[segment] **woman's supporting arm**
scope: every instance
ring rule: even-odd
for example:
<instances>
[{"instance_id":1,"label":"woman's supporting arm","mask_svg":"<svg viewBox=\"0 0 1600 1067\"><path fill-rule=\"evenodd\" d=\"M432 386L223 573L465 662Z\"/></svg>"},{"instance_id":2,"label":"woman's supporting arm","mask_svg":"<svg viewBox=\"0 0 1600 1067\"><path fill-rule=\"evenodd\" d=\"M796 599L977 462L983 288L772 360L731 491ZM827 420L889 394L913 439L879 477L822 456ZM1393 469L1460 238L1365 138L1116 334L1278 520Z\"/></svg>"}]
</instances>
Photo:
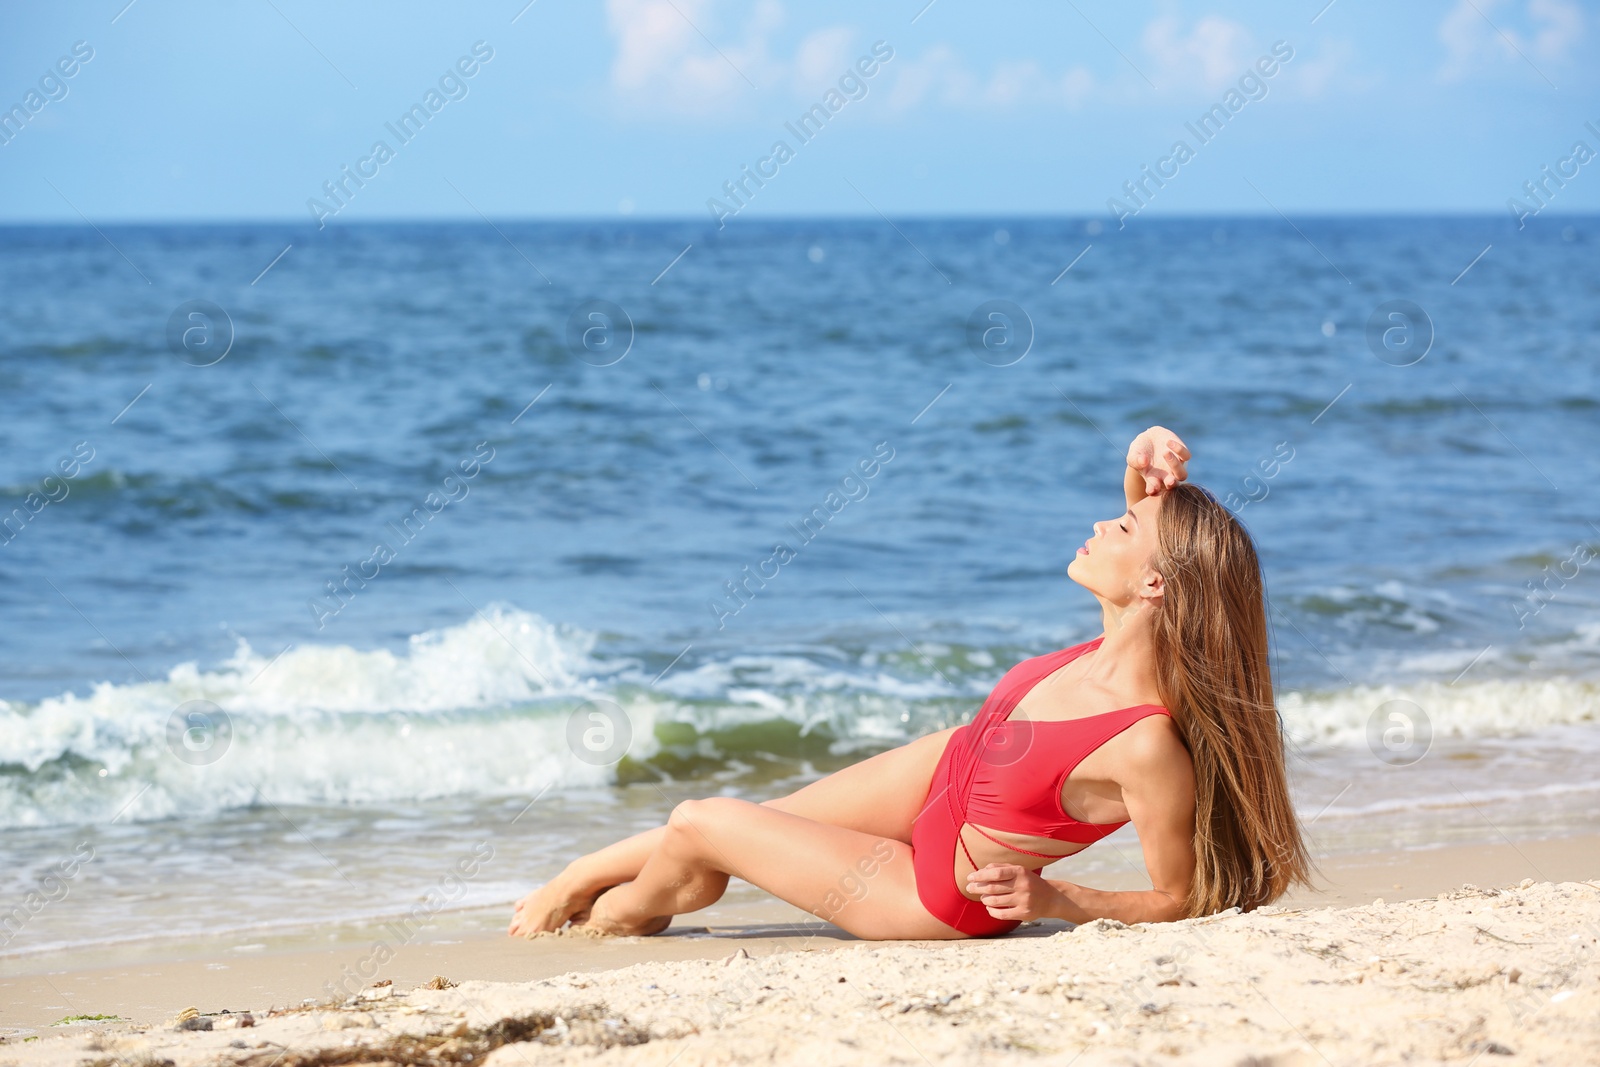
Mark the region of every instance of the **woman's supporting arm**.
<instances>
[{"instance_id":1,"label":"woman's supporting arm","mask_svg":"<svg viewBox=\"0 0 1600 1067\"><path fill-rule=\"evenodd\" d=\"M1057 918L1076 924L1107 917L1127 924L1169 921L1185 917L1186 910L1183 898L1161 888L1142 891L1103 891L1062 880L1045 879L1032 870L1013 864L992 864L968 876L968 889L980 894L990 915L998 919L1024 921L1046 918Z\"/></svg>"},{"instance_id":2,"label":"woman's supporting arm","mask_svg":"<svg viewBox=\"0 0 1600 1067\"><path fill-rule=\"evenodd\" d=\"M1045 880L1058 897L1048 915L1076 924L1088 922L1098 918L1108 918L1131 925L1136 923L1172 921L1186 917L1185 901L1157 889L1145 891L1103 891L1065 881Z\"/></svg>"},{"instance_id":3,"label":"woman's supporting arm","mask_svg":"<svg viewBox=\"0 0 1600 1067\"><path fill-rule=\"evenodd\" d=\"M1134 728L1127 747L1125 779L1120 783L1122 798L1138 835L1152 889L1139 892L1103 892L1062 880L1048 883L1061 897L1052 915L1076 923L1104 917L1126 922L1167 921L1186 917L1189 892L1196 866L1194 847L1195 782L1192 764L1175 728L1170 723L1154 717L1146 721L1151 728Z\"/></svg>"}]
</instances>

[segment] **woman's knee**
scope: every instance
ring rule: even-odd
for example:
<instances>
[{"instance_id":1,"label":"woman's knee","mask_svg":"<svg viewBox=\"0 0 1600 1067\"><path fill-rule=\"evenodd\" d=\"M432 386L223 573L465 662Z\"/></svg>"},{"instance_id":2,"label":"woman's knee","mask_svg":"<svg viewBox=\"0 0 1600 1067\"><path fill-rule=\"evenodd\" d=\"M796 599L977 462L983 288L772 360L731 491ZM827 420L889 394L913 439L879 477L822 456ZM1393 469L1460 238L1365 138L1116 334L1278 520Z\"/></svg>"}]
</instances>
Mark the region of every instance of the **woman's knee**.
<instances>
[{"instance_id":1,"label":"woman's knee","mask_svg":"<svg viewBox=\"0 0 1600 1067\"><path fill-rule=\"evenodd\" d=\"M705 834L736 816L739 808L755 806L750 802L726 797L714 797L680 802L672 810L667 823L668 831L681 837L703 838Z\"/></svg>"}]
</instances>

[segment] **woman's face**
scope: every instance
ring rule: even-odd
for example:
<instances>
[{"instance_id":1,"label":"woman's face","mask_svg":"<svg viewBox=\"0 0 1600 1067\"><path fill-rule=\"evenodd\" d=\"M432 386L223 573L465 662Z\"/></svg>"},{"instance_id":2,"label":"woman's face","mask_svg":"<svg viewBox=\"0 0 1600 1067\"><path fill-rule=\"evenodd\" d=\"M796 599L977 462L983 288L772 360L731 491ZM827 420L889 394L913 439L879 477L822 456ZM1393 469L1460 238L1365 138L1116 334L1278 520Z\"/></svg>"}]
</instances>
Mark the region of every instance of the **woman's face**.
<instances>
[{"instance_id":1,"label":"woman's face","mask_svg":"<svg viewBox=\"0 0 1600 1067\"><path fill-rule=\"evenodd\" d=\"M1161 594L1161 577L1150 566L1158 548L1157 527L1163 496L1142 498L1119 517L1094 524L1094 533L1078 551L1066 570L1070 578L1102 599L1123 607L1131 606L1141 599L1157 599Z\"/></svg>"}]
</instances>

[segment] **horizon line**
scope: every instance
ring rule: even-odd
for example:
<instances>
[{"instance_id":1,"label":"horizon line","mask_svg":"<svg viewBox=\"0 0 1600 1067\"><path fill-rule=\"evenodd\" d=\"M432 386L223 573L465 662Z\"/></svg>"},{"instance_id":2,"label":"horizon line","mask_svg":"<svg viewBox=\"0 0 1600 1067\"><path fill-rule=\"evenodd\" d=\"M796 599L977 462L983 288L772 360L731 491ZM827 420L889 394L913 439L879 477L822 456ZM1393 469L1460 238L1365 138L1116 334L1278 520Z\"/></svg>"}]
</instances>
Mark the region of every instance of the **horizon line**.
<instances>
[{"instance_id":1,"label":"horizon line","mask_svg":"<svg viewBox=\"0 0 1600 1067\"><path fill-rule=\"evenodd\" d=\"M458 224L489 225L489 219L505 223L714 225L714 221L697 214L573 214L567 215L413 215L344 220L324 228L349 227ZM1023 212L1008 214L954 211L929 213L921 212L883 216L871 213L767 215L749 216L719 229L730 229L756 224L855 222L891 218L907 221L1029 222L1057 221L1110 224L1103 212ZM100 218L92 222L67 219L0 219L0 229L39 227L91 229L97 226L231 226L250 225L301 228L311 225L306 219L287 216L227 216L180 218L154 217ZM1503 209L1420 211L1408 209L1321 209L1295 215L1303 220L1404 219L1438 219L1485 220L1505 217ZM1276 212L1220 211L1196 213L1141 213L1140 225L1151 222L1283 220ZM1546 219L1600 218L1600 209L1559 211L1552 208L1538 213Z\"/></svg>"}]
</instances>

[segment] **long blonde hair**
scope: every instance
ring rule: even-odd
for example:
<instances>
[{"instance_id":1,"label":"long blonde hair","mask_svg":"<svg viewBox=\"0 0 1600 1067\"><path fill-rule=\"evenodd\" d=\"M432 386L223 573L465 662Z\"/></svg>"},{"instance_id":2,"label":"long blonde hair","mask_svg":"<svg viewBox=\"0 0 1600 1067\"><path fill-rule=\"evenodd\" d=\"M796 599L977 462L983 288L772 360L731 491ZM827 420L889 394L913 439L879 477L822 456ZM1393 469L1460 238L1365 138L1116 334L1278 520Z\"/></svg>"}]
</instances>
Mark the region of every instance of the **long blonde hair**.
<instances>
[{"instance_id":1,"label":"long blonde hair","mask_svg":"<svg viewBox=\"0 0 1600 1067\"><path fill-rule=\"evenodd\" d=\"M1274 702L1263 577L1257 553L1248 532L1208 490L1182 483L1164 494L1158 522L1158 549L1151 566L1164 578L1163 598L1153 624L1159 692L1184 737L1194 765L1196 783L1195 872L1186 904L1191 917L1237 907L1247 911L1278 898L1293 884L1309 884L1311 863L1288 789L1283 728Z\"/></svg>"}]
</instances>

